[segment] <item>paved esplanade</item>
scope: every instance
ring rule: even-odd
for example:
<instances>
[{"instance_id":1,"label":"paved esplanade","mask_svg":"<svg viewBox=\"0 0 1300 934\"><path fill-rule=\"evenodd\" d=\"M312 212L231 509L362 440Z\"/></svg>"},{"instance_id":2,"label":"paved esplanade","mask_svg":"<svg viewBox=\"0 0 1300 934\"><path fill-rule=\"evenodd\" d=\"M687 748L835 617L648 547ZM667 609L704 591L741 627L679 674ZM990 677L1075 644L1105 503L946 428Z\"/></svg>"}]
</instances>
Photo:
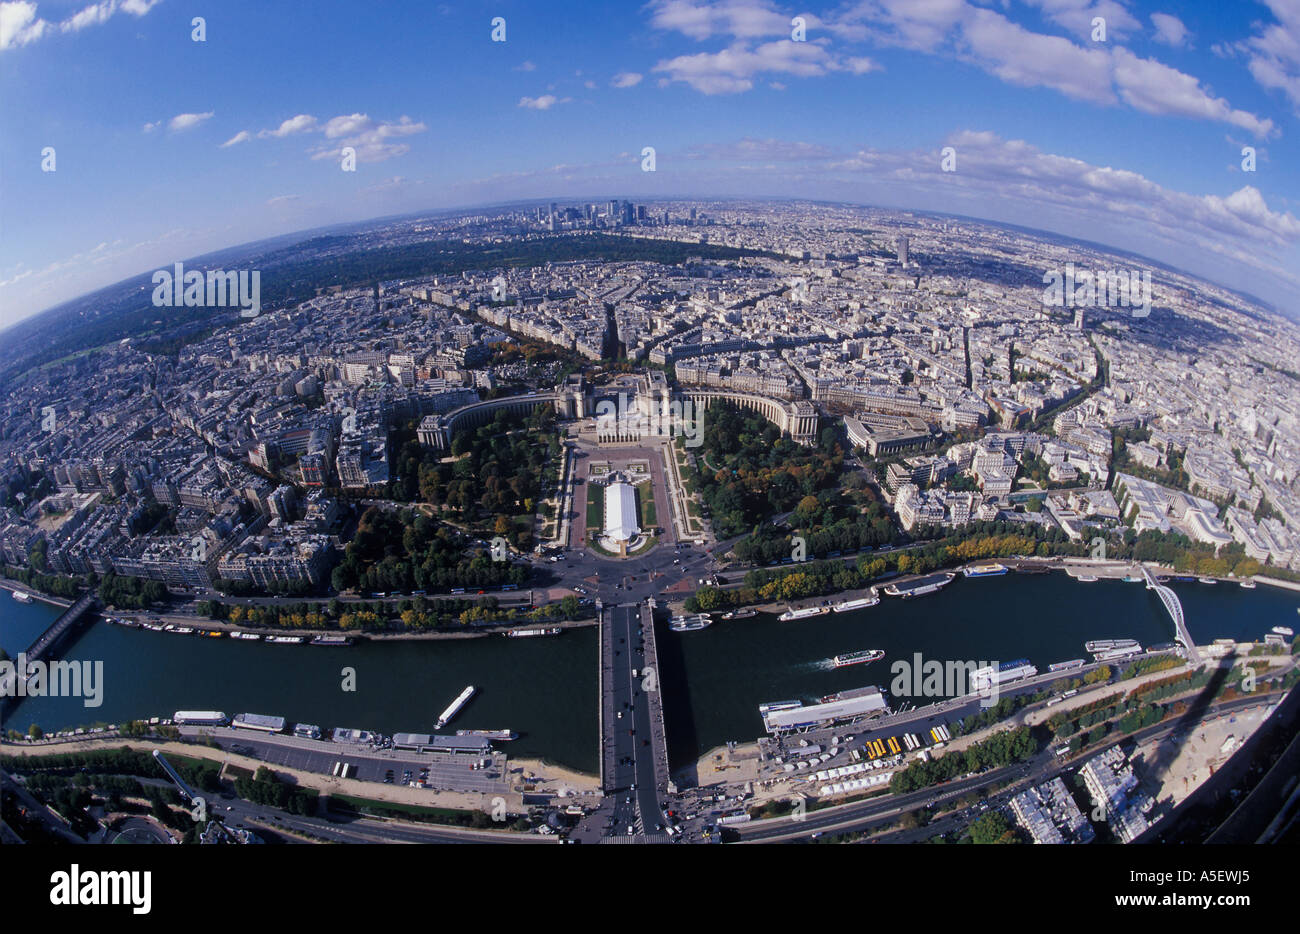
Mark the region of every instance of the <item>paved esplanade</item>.
<instances>
[{"instance_id":1,"label":"paved esplanade","mask_svg":"<svg viewBox=\"0 0 1300 934\"><path fill-rule=\"evenodd\" d=\"M651 608L646 605L623 605L603 608L601 615L601 661L602 787L609 804L601 809L607 827L602 828L606 838L639 842L668 839L657 827L663 821L659 806L667 796L668 771L667 754L659 692L660 687Z\"/></svg>"},{"instance_id":2,"label":"paved esplanade","mask_svg":"<svg viewBox=\"0 0 1300 934\"><path fill-rule=\"evenodd\" d=\"M1172 589L1157 582L1145 565L1140 565L1148 590L1154 590L1173 619L1176 629L1178 639L1184 647L1192 664L1199 666L1201 660L1198 650L1186 627L1184 615L1180 601Z\"/></svg>"}]
</instances>

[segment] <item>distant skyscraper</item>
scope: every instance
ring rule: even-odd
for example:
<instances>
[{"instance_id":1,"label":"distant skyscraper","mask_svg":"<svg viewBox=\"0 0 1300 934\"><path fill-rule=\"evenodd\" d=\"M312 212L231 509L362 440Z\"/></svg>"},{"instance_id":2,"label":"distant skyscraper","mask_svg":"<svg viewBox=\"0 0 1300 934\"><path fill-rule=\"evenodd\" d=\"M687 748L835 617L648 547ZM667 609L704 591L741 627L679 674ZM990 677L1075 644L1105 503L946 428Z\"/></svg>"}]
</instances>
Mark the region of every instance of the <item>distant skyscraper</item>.
<instances>
[{"instance_id":1,"label":"distant skyscraper","mask_svg":"<svg viewBox=\"0 0 1300 934\"><path fill-rule=\"evenodd\" d=\"M902 236L898 238L897 247L897 255L898 261L902 266L906 266L908 262L908 252L909 240L907 236Z\"/></svg>"},{"instance_id":2,"label":"distant skyscraper","mask_svg":"<svg viewBox=\"0 0 1300 934\"><path fill-rule=\"evenodd\" d=\"M619 213L619 202L616 200L610 200L608 204L607 217L612 224L618 217Z\"/></svg>"},{"instance_id":3,"label":"distant skyscraper","mask_svg":"<svg viewBox=\"0 0 1300 934\"><path fill-rule=\"evenodd\" d=\"M697 218L697 210L695 207L691 207L689 213L690 219L693 223Z\"/></svg>"}]
</instances>

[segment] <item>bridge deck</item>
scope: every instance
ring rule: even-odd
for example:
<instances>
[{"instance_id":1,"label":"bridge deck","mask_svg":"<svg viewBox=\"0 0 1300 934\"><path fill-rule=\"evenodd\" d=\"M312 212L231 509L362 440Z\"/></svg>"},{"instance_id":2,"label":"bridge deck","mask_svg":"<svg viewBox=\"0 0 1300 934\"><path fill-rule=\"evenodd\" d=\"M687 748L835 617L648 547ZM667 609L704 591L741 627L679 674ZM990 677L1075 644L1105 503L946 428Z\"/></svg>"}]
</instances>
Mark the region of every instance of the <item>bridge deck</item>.
<instances>
[{"instance_id":1,"label":"bridge deck","mask_svg":"<svg viewBox=\"0 0 1300 934\"><path fill-rule=\"evenodd\" d=\"M1178 640L1182 643L1191 661L1199 666L1201 660L1198 650L1186 627L1184 613L1181 603L1172 589L1157 582L1145 565L1141 566L1147 589L1155 592L1174 622Z\"/></svg>"}]
</instances>

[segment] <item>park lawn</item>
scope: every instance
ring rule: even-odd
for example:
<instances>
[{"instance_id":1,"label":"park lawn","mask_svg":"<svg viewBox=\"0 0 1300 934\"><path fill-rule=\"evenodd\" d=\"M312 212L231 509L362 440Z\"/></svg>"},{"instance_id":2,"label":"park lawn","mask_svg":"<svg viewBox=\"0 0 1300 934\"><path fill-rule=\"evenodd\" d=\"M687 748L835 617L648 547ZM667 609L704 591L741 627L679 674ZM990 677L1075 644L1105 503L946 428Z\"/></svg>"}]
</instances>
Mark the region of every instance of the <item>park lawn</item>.
<instances>
[{"instance_id":1,"label":"park lawn","mask_svg":"<svg viewBox=\"0 0 1300 934\"><path fill-rule=\"evenodd\" d=\"M587 504L586 523L588 530L599 530L603 528L603 499L604 487L600 485L587 483Z\"/></svg>"}]
</instances>

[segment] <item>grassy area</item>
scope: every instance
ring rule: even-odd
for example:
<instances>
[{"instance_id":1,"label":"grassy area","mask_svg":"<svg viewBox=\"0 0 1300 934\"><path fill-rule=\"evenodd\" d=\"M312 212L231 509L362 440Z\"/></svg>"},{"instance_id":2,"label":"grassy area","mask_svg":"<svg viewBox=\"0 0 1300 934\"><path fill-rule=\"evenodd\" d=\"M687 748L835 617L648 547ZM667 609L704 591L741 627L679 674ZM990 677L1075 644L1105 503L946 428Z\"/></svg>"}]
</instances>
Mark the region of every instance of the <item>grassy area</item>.
<instances>
[{"instance_id":1,"label":"grassy area","mask_svg":"<svg viewBox=\"0 0 1300 934\"><path fill-rule=\"evenodd\" d=\"M636 493L639 505L640 524L643 529L657 526L655 505L652 490L648 487L636 487Z\"/></svg>"},{"instance_id":2,"label":"grassy area","mask_svg":"<svg viewBox=\"0 0 1300 934\"><path fill-rule=\"evenodd\" d=\"M587 487L587 502L586 523L588 530L600 530L603 526L603 510L604 486L597 484L593 484L588 480Z\"/></svg>"},{"instance_id":3,"label":"grassy area","mask_svg":"<svg viewBox=\"0 0 1300 934\"><path fill-rule=\"evenodd\" d=\"M656 539L654 536L647 536L644 543L638 548L628 551L628 557L643 553L647 551L654 546Z\"/></svg>"}]
</instances>

